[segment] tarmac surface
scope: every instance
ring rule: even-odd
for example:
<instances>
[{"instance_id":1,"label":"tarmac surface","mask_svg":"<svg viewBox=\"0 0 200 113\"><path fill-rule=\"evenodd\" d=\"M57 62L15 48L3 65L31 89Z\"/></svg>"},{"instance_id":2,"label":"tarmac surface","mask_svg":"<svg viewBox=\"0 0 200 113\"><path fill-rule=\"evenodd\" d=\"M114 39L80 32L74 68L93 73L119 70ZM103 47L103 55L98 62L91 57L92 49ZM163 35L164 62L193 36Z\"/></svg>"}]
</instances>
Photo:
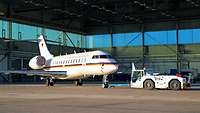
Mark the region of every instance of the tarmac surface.
<instances>
[{"instance_id":1,"label":"tarmac surface","mask_svg":"<svg viewBox=\"0 0 200 113\"><path fill-rule=\"evenodd\" d=\"M42 85L0 85L0 113L200 113L200 90L196 89L176 91L170 90L153 90L135 89L131 89L127 87L119 87L104 89L99 86L84 86L80 87L65 85L57 85L53 87L46 87Z\"/></svg>"}]
</instances>

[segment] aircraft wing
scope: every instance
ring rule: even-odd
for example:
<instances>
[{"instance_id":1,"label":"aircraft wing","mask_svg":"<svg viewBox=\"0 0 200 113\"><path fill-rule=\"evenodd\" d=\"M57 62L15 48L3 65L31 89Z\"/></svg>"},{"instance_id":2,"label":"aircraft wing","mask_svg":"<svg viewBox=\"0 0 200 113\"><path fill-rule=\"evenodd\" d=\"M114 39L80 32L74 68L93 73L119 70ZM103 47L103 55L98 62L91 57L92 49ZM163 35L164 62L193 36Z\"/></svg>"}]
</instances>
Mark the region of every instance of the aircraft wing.
<instances>
[{"instance_id":1,"label":"aircraft wing","mask_svg":"<svg viewBox=\"0 0 200 113\"><path fill-rule=\"evenodd\" d=\"M67 71L51 71L37 70L17 70L11 71L13 70L9 70L5 71L0 71L0 73L9 74L20 74L35 75L39 75L43 76L48 75L67 75Z\"/></svg>"}]
</instances>

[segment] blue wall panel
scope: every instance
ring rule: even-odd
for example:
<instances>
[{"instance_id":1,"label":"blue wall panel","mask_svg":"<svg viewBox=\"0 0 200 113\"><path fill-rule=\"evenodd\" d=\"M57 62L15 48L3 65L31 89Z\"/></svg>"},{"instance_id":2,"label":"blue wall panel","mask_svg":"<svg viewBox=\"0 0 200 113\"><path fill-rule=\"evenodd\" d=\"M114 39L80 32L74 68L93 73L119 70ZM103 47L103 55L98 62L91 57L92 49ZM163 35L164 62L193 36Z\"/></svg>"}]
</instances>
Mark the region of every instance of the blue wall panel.
<instances>
[{"instance_id":1,"label":"blue wall panel","mask_svg":"<svg viewBox=\"0 0 200 113\"><path fill-rule=\"evenodd\" d=\"M170 30L172 31L161 31L149 32L145 32L145 45L155 45L170 44L176 44L176 31L174 30Z\"/></svg>"},{"instance_id":2,"label":"blue wall panel","mask_svg":"<svg viewBox=\"0 0 200 113\"><path fill-rule=\"evenodd\" d=\"M141 37L141 33L125 33L123 34L113 34L113 45L114 47L127 46L141 46L142 42Z\"/></svg>"}]
</instances>

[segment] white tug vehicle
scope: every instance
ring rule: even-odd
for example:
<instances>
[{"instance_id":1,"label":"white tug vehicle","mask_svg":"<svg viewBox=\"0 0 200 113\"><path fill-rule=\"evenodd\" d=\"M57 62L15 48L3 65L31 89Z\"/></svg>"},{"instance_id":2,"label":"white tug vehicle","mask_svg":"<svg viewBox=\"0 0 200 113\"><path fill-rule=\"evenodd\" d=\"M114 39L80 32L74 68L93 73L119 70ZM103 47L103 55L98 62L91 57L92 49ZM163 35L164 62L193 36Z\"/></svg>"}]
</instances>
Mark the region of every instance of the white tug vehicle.
<instances>
[{"instance_id":1,"label":"white tug vehicle","mask_svg":"<svg viewBox=\"0 0 200 113\"><path fill-rule=\"evenodd\" d=\"M190 87L190 78L185 78L180 75L181 74L172 75L162 74L154 73L150 74L144 69L140 70L136 69L135 68L134 64L132 62L132 69L131 78L130 87L133 88L137 88L154 89L169 89L176 90L185 89L189 87Z\"/></svg>"}]
</instances>

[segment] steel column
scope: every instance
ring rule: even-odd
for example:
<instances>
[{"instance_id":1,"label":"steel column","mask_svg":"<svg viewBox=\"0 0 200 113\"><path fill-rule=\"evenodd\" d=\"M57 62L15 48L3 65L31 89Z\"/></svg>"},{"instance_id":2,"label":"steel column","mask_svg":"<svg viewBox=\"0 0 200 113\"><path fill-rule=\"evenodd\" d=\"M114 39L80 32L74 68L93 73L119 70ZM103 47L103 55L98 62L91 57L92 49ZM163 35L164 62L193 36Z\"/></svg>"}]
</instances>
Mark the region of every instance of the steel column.
<instances>
[{"instance_id":1,"label":"steel column","mask_svg":"<svg viewBox=\"0 0 200 113\"><path fill-rule=\"evenodd\" d=\"M145 66L145 43L144 30L144 25L143 23L141 28L142 38L142 68L146 67Z\"/></svg>"},{"instance_id":2,"label":"steel column","mask_svg":"<svg viewBox=\"0 0 200 113\"><path fill-rule=\"evenodd\" d=\"M176 24L176 62L177 68L177 72L180 72L180 67L181 69L180 65L181 67L180 62L180 57L179 44L179 26L177 22Z\"/></svg>"}]
</instances>

